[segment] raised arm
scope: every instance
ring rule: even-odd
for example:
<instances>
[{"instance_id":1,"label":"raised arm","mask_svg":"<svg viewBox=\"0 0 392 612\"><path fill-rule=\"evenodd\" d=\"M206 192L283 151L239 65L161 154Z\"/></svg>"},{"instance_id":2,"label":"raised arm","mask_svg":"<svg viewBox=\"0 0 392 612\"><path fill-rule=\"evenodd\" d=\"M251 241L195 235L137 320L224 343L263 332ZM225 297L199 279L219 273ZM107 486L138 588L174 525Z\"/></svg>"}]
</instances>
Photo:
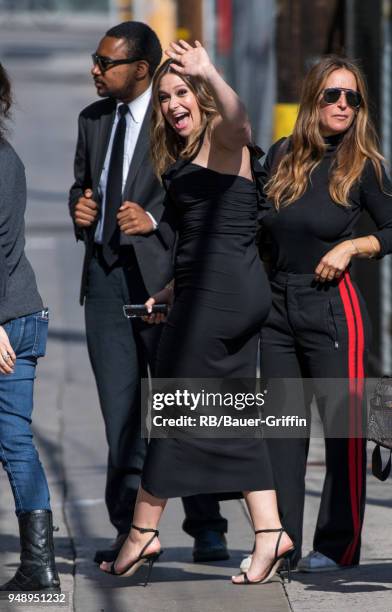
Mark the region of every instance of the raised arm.
<instances>
[{"instance_id":1,"label":"raised arm","mask_svg":"<svg viewBox=\"0 0 392 612\"><path fill-rule=\"evenodd\" d=\"M181 74L198 77L205 82L213 96L220 116L215 120L213 128L215 143L229 150L236 150L251 142L251 129L245 106L235 92L225 81L211 62L209 56L199 41L195 41L195 48L185 41L181 40L177 43L172 42L166 54L176 62L172 64L172 69Z\"/></svg>"}]
</instances>

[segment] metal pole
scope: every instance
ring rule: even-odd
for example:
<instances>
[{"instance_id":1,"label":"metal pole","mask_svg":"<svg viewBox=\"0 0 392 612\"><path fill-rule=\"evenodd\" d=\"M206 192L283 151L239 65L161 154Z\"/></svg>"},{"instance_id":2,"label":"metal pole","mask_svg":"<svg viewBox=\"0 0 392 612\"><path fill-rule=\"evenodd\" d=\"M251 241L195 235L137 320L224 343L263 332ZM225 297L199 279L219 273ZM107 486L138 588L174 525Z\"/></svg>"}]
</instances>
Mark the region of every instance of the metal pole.
<instances>
[{"instance_id":1,"label":"metal pole","mask_svg":"<svg viewBox=\"0 0 392 612\"><path fill-rule=\"evenodd\" d=\"M146 3L142 0L133 0L132 2L133 14L133 18L137 21L143 21L143 23L146 19Z\"/></svg>"},{"instance_id":2,"label":"metal pole","mask_svg":"<svg viewBox=\"0 0 392 612\"><path fill-rule=\"evenodd\" d=\"M109 3L109 20L111 25L115 25L118 21L118 9L117 0L110 0Z\"/></svg>"},{"instance_id":3,"label":"metal pole","mask_svg":"<svg viewBox=\"0 0 392 612\"><path fill-rule=\"evenodd\" d=\"M207 49L212 61L215 62L216 50L216 4L215 0L203 0L202 12L203 28L203 39L205 43Z\"/></svg>"}]
</instances>

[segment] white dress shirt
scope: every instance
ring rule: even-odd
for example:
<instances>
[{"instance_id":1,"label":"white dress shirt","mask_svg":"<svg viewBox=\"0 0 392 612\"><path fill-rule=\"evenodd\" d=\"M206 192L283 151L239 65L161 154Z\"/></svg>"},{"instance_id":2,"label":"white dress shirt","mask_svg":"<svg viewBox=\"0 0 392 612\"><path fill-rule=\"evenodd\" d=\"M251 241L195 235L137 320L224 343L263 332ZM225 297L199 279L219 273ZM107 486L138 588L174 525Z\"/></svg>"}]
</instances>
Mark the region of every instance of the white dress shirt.
<instances>
[{"instance_id":1,"label":"white dress shirt","mask_svg":"<svg viewBox=\"0 0 392 612\"><path fill-rule=\"evenodd\" d=\"M152 85L146 91L128 104L129 111L126 115L126 130L124 144L124 151L122 181L122 190L124 190L129 170L141 128L151 97ZM114 137L119 118L118 107L124 103L117 101L116 114L114 120L107 150L98 188L101 201L101 215L95 231L95 242L102 244L106 202L106 190L110 160ZM151 214L146 211L152 221L154 230L156 229L157 223Z\"/></svg>"}]
</instances>

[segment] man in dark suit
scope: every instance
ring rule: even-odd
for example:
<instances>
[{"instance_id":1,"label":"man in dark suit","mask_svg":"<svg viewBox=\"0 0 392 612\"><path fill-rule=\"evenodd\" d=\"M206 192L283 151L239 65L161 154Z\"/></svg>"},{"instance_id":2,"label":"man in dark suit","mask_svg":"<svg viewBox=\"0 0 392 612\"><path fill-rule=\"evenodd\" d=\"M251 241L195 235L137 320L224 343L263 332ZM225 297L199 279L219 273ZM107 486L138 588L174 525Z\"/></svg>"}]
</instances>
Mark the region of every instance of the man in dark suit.
<instances>
[{"instance_id":1,"label":"man in dark suit","mask_svg":"<svg viewBox=\"0 0 392 612\"><path fill-rule=\"evenodd\" d=\"M149 153L149 128L151 113L151 79L161 60L162 50L157 36L147 25L137 22L126 22L108 30L93 57L92 74L98 95L105 99L92 104L82 111L79 118L79 131L75 159L75 182L71 188L69 204L77 238L85 241L86 250L82 277L81 304L85 303L85 316L88 350L97 385L109 448L105 498L110 520L119 533L111 550L96 551L95 562L114 560L129 529L145 454L145 441L140 436L140 378L147 375L147 363L153 373L154 357L162 326L151 326L138 319L130 321L123 316L122 307L125 303L144 303L148 297L164 287L172 277L172 249L174 237L169 225L162 221L164 192L153 171ZM226 521L220 516L218 503L212 499L196 499L185 504L187 516L184 526L187 532L196 537L204 558L225 558L227 552L221 535L226 529Z\"/></svg>"}]
</instances>

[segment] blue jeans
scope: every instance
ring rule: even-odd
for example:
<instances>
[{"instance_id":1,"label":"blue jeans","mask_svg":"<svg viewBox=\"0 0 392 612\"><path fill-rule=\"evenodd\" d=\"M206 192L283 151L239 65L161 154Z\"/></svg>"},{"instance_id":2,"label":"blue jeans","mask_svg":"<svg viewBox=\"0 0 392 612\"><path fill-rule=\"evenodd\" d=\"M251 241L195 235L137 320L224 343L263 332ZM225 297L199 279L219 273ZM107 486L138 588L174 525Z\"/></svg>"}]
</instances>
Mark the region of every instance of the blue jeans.
<instances>
[{"instance_id":1,"label":"blue jeans","mask_svg":"<svg viewBox=\"0 0 392 612\"><path fill-rule=\"evenodd\" d=\"M31 424L33 405L33 391L37 359L45 354L48 330L48 312L46 309L37 313L15 319L3 325L16 356L16 363L12 374L0 374L0 459L9 479L15 501L16 514L41 509L50 510L50 501L47 481L36 449L33 443Z\"/></svg>"}]
</instances>

